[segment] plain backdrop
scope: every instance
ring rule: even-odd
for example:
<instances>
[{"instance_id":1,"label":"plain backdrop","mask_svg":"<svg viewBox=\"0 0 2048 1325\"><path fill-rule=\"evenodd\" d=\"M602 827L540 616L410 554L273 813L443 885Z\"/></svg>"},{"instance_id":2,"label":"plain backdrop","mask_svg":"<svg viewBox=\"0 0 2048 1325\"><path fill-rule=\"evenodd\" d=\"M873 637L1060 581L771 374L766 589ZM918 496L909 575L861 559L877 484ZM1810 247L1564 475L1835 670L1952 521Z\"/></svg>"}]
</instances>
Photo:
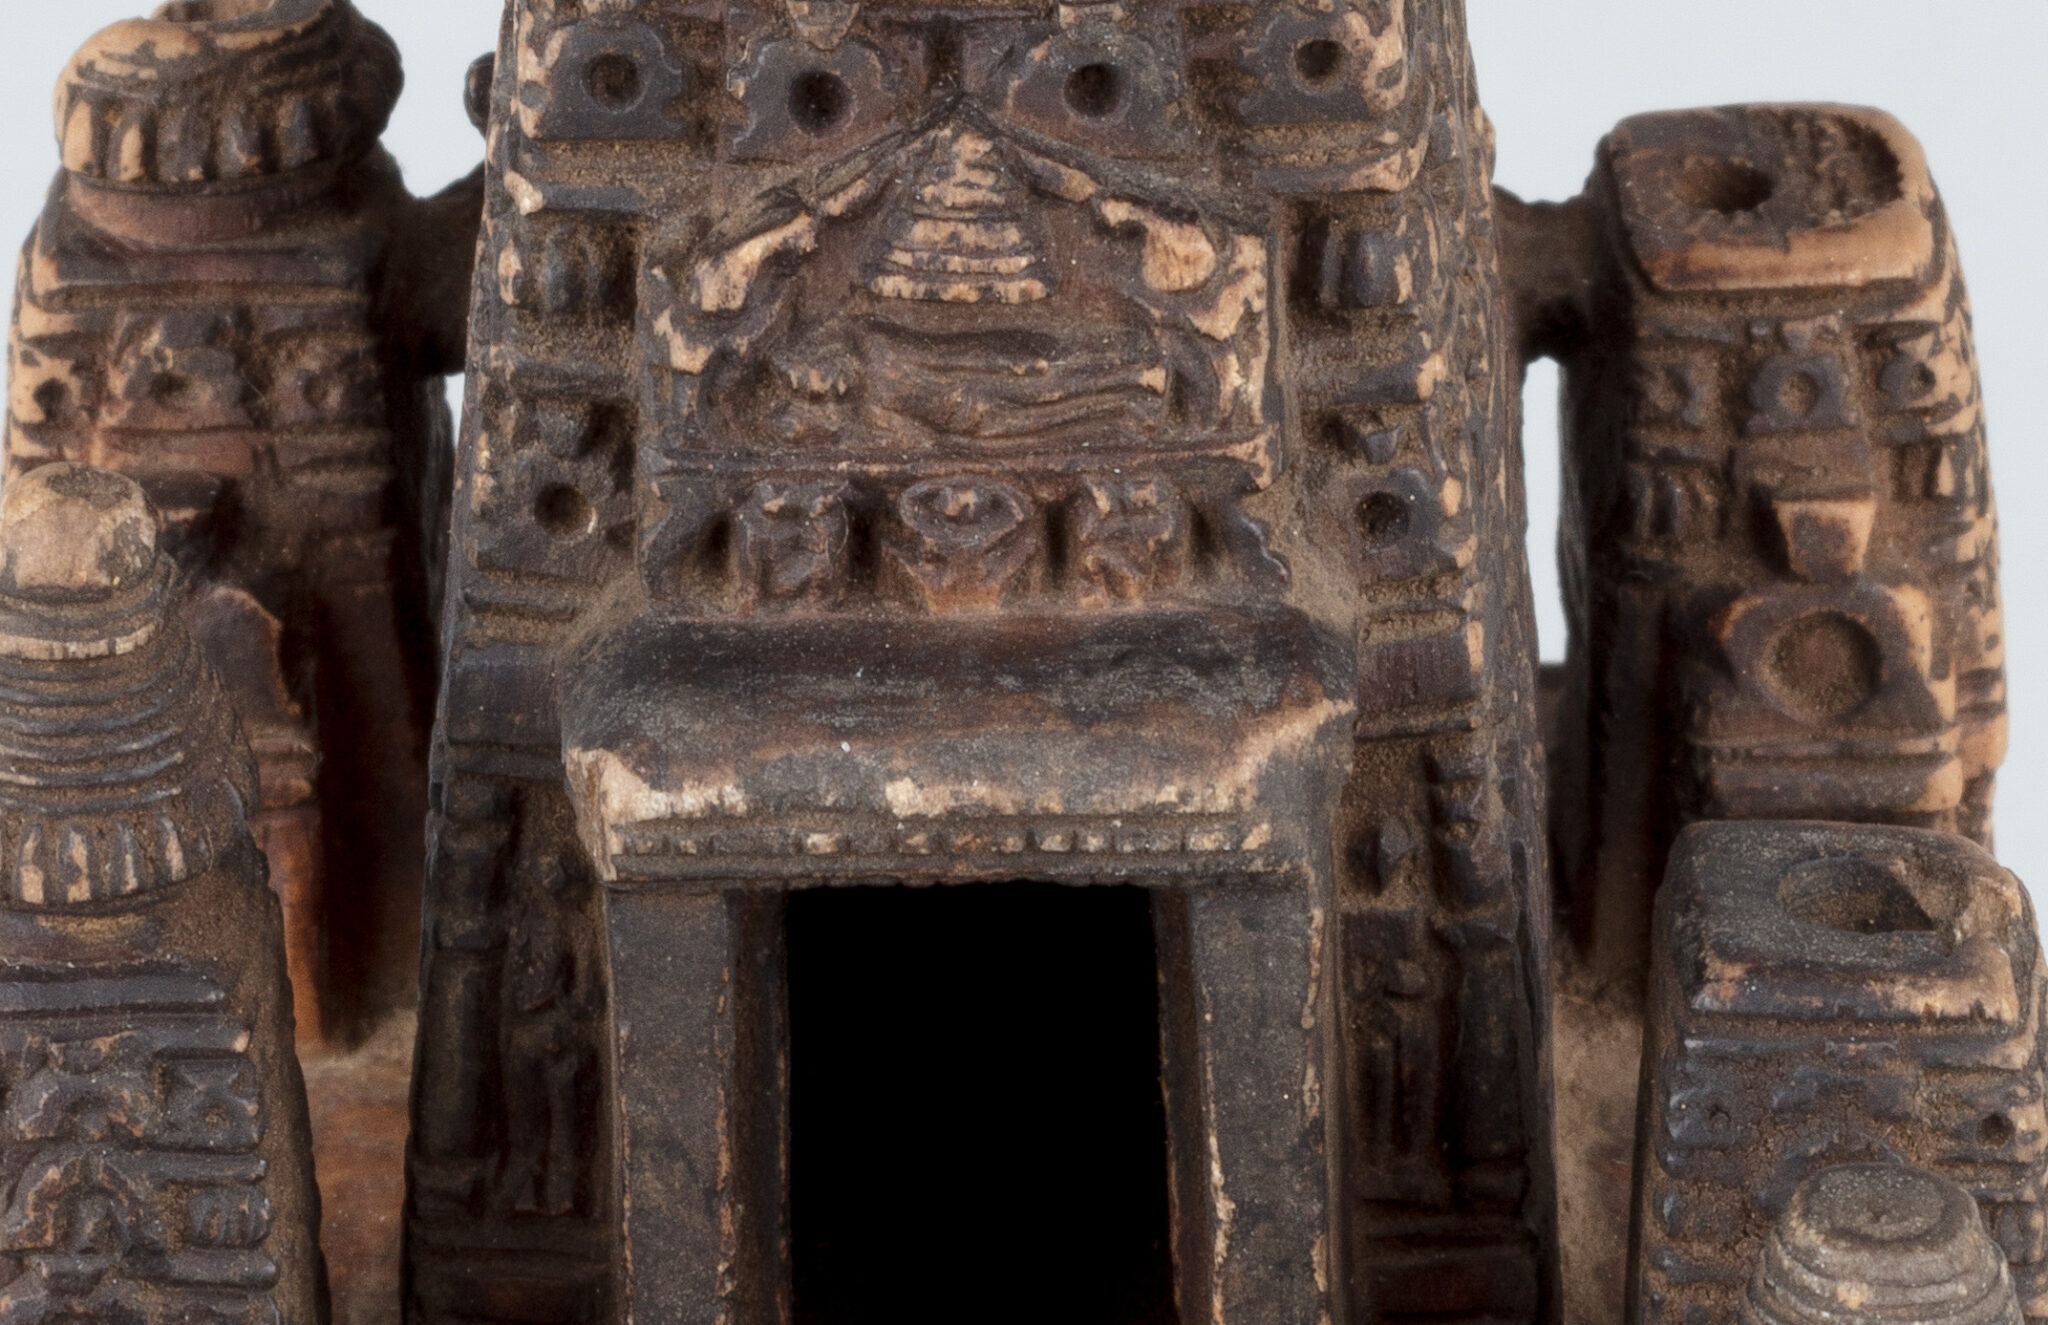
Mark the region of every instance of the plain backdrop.
<instances>
[{"instance_id":1,"label":"plain backdrop","mask_svg":"<svg viewBox=\"0 0 2048 1325\"><path fill-rule=\"evenodd\" d=\"M1976 313L1995 476L2001 496L2012 747L1999 787L1998 854L2022 876L2048 888L2048 513L2048 456L2038 439L2048 421L2048 275L2038 230L2048 218L2048 161L2033 134L2048 126L2048 82L2039 69L2048 41L2048 0L1959 0L1935 7L1922 0L1468 0L1482 90L1499 135L1498 181L1527 198L1563 199L1579 191L1599 138L1615 121L1640 110L1767 100L1825 100L1879 105L1898 115L1923 140L1959 234ZM404 53L409 85L386 139L416 192L432 192L475 166L481 142L461 109L462 78L472 59L494 46L502 0L357 0L358 6L392 33ZM0 119L0 236L26 236L56 166L48 92L69 54L96 28L146 8L146 0L4 1L9 11ZM1528 382L1530 537L1544 654L1561 657L1564 637L1554 558L1558 493L1554 369L1538 364Z\"/></svg>"}]
</instances>

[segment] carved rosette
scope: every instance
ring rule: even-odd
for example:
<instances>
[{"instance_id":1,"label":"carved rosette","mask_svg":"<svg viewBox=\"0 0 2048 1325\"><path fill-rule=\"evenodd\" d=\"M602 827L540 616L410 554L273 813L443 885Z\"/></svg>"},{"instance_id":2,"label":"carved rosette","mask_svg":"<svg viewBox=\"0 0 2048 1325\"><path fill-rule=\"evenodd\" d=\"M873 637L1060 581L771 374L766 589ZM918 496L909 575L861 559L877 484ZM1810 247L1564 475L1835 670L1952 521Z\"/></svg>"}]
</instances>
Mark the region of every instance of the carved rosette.
<instances>
[{"instance_id":1,"label":"carved rosette","mask_svg":"<svg viewBox=\"0 0 2048 1325\"><path fill-rule=\"evenodd\" d=\"M1270 6L1246 34L1237 54L1242 64L1265 75L1234 95L1235 111L1245 127L1245 148L1257 165L1262 182L1277 192L1399 191L1412 185L1421 173L1427 155L1432 106L1425 79L1415 77L1409 0L1354 0L1337 4L1299 0Z\"/></svg>"},{"instance_id":2,"label":"carved rosette","mask_svg":"<svg viewBox=\"0 0 2048 1325\"><path fill-rule=\"evenodd\" d=\"M994 608L1026 576L1043 551L1032 502L1027 494L998 480L936 479L912 486L897 500L901 533L893 545L890 565L908 578L927 605L935 611Z\"/></svg>"},{"instance_id":3,"label":"carved rosette","mask_svg":"<svg viewBox=\"0 0 2048 1325\"><path fill-rule=\"evenodd\" d=\"M132 480L80 466L52 464L9 483L0 512L0 823L0 904L55 908L103 903L141 894L205 873L244 831L244 812L255 803L256 772L217 680L171 609L172 569L155 544L155 518Z\"/></svg>"},{"instance_id":4,"label":"carved rosette","mask_svg":"<svg viewBox=\"0 0 2048 1325\"><path fill-rule=\"evenodd\" d=\"M785 484L767 480L757 486L735 516L741 600L750 606L761 602L794 601L829 604L837 600L846 583L849 529L845 506L846 485L832 482Z\"/></svg>"},{"instance_id":5,"label":"carved rosette","mask_svg":"<svg viewBox=\"0 0 2048 1325\"><path fill-rule=\"evenodd\" d=\"M1075 509L1074 523L1076 542L1082 551L1079 568L1085 584L1084 597L1093 604L1142 600L1176 585L1186 572L1189 552L1189 523L1183 499L1169 484L1153 478L1115 478L1089 480Z\"/></svg>"}]
</instances>

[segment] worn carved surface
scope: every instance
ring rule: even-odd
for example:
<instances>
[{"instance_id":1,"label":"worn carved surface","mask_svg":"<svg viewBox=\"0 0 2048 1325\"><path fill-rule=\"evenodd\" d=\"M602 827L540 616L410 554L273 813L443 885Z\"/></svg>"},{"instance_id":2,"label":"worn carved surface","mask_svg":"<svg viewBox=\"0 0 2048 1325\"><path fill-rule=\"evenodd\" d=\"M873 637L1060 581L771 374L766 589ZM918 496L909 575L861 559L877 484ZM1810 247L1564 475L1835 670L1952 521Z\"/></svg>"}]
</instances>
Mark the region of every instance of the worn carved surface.
<instances>
[{"instance_id":1,"label":"worn carved surface","mask_svg":"<svg viewBox=\"0 0 2048 1325\"><path fill-rule=\"evenodd\" d=\"M1567 507L1563 555L1573 635L1548 734L1554 853L1567 932L1558 998L1573 1073L1559 1088L1578 1110L1611 1121L1634 1109L1634 1034L1640 989L1663 974L1648 940L1652 898L1676 833L1693 820L1796 818L1903 824L1988 840L1991 779L2005 746L1995 524L1969 319L1952 237L1917 143L1887 115L1839 106L1757 106L1643 116L1625 123L1602 145L1587 194L1560 206L1502 201L1524 347L1564 361ZM1629 1184L1610 1123L1567 1130L1559 1142L1567 1295L1592 1320L1619 1313Z\"/></svg>"},{"instance_id":2,"label":"worn carved surface","mask_svg":"<svg viewBox=\"0 0 2048 1325\"><path fill-rule=\"evenodd\" d=\"M9 477L56 459L86 462L135 476L160 510L170 548L203 599L193 629L226 680L260 763L261 793L252 823L284 905L307 1042L356 1039L376 1017L411 1003L432 656L432 576L444 520L448 425L436 375L460 365L462 285L474 186L425 205L410 198L376 142L402 83L392 43L342 0L190 1L100 32L73 57L58 86L56 112L63 171L25 252L18 286L5 445Z\"/></svg>"},{"instance_id":3,"label":"worn carved surface","mask_svg":"<svg viewBox=\"0 0 2048 1325\"><path fill-rule=\"evenodd\" d=\"M1821 1170L1794 1189L1768 1240L1735 1319L1746 1325L1780 1325L1837 1315L1851 1302L1873 1317L1910 1317L1919 1321L1980 1321L2019 1325L2019 1304L2003 1253L1985 1232L1985 1223L1969 1193L1928 1171L1894 1163L1849 1163Z\"/></svg>"},{"instance_id":4,"label":"worn carved surface","mask_svg":"<svg viewBox=\"0 0 2048 1325\"><path fill-rule=\"evenodd\" d=\"M1585 284L1541 308L1532 331L1565 359L1574 529L1565 538L1574 628L1563 721L1608 736L1571 750L1554 790L1567 915L1602 972L1640 971L1651 891L1677 828L1697 818L1809 818L1898 823L1988 839L1991 781L2006 739L1995 528L1969 319L1952 237L1917 143L1887 115L1848 108L1780 106L1650 115L1626 122L1606 142L1580 217L1538 218L1537 233L1600 236Z\"/></svg>"},{"instance_id":5,"label":"worn carved surface","mask_svg":"<svg viewBox=\"0 0 2048 1325\"><path fill-rule=\"evenodd\" d=\"M2005 723L1996 544L1975 359L1954 238L1917 143L1880 111L1781 104L1645 114L1614 130L1580 199L1535 205L1496 192L1459 1L514 0L463 92L487 159L472 179L420 202L376 143L401 86L396 52L346 0L181 0L89 40L57 90L62 173L24 255L13 331L0 603L0 773L0 877L0 1193L0 1319L315 1321L314 1211L280 955L300 1007L338 1321L821 1324L871 1318L1253 1323L2048 1319L2040 951L2024 892L1984 853ZM1519 376L1536 354L1564 363L1570 661L1538 679L1523 537ZM96 545L65 523L88 496L123 512ZM443 373L469 374L459 440L438 400ZM95 1193L67 1215L36 1184Z\"/></svg>"},{"instance_id":6,"label":"worn carved surface","mask_svg":"<svg viewBox=\"0 0 2048 1325\"><path fill-rule=\"evenodd\" d=\"M376 141L400 89L399 57L386 37L341 0L188 0L92 36L61 76L55 105L62 170L24 255L16 296L5 451L10 484L52 461L87 461L134 477L156 506L188 629L221 678L257 761L248 822L280 896L302 1048L339 1054L414 1003L427 747L450 432L438 376L459 366L479 181L424 203L410 199ZM402 1172L402 1100L392 1097L328 1157L322 1173L343 1230L333 1262L343 1320L360 1320L359 1298L396 1298L396 1196Z\"/></svg>"},{"instance_id":7,"label":"worn carved surface","mask_svg":"<svg viewBox=\"0 0 2048 1325\"><path fill-rule=\"evenodd\" d=\"M0 970L0 1314L6 1320L314 1322L324 1309L316 1197L279 910L244 816L258 794L256 771L226 695L174 607L170 559L158 550L156 520L135 483L107 472L62 463L15 479L0 506Z\"/></svg>"},{"instance_id":8,"label":"worn carved surface","mask_svg":"<svg viewBox=\"0 0 2048 1325\"><path fill-rule=\"evenodd\" d=\"M642 1156L706 1165L752 1091L773 1111L780 977L732 966L775 933L784 889L884 880L1134 882L1154 890L1167 973L1165 1067L1173 1147L1219 1155L1220 1180L1191 1154L1177 1182L1182 1309L1287 1320L1432 1311L1447 1284L1474 1315L1533 1316L1549 1291L1541 1047L1542 867L1509 340L1489 221L1488 152L1456 14L1435 5L1083 6L1015 13L831 6L570 6L513 5L498 58L468 417L459 471L410 1222L415 1311L424 1319L639 1310L768 1319L784 1292L774 1127L733 1141L745 1176L686 1195ZM1256 1003L1176 1042L1172 1005L1243 981L1264 966ZM699 1209L731 1208L738 1231L694 1223ZM737 1010L689 1001L744 987Z\"/></svg>"},{"instance_id":9,"label":"worn carved surface","mask_svg":"<svg viewBox=\"0 0 2048 1325\"><path fill-rule=\"evenodd\" d=\"M1744 1325L1784 1325L1837 1315L1850 1303L1874 1317L2019 1325L2022 1319L2005 1257L1987 1235L1978 1207L1966 1190L1929 1172L1897 1164L1849 1164L1819 1171L1794 1190L1767 1243L1736 1317Z\"/></svg>"},{"instance_id":10,"label":"worn carved surface","mask_svg":"<svg viewBox=\"0 0 2048 1325\"><path fill-rule=\"evenodd\" d=\"M1631 1317L1655 1322L1732 1309L1752 1271L1769 1218L1779 1217L1799 1180L1830 1164L1907 1163L1958 1182L1974 1196L2031 1320L2048 1314L2048 1225L2043 1205L2048 1166L2048 1121L2044 1121L2044 985L2034 913L2020 884L1967 839L1920 830L1840 825L1723 822L1694 826L1681 836L1660 898L1646 1030Z\"/></svg>"}]
</instances>

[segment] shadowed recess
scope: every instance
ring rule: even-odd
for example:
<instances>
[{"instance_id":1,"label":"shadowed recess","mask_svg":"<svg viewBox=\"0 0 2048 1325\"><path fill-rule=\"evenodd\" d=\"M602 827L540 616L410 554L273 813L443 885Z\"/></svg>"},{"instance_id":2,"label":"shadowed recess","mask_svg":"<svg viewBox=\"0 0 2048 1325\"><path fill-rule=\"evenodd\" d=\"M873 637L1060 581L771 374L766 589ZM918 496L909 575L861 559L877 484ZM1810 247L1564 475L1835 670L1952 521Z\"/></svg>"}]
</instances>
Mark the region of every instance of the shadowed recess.
<instances>
[{"instance_id":1,"label":"shadowed recess","mask_svg":"<svg viewBox=\"0 0 2048 1325\"><path fill-rule=\"evenodd\" d=\"M1140 889L1010 884L926 889L836 889L797 894L789 904L789 936L796 1318L801 1325L1058 1320L1076 1325L1172 1325L1165 1124L1159 1073L1158 1006L1150 896Z\"/></svg>"}]
</instances>

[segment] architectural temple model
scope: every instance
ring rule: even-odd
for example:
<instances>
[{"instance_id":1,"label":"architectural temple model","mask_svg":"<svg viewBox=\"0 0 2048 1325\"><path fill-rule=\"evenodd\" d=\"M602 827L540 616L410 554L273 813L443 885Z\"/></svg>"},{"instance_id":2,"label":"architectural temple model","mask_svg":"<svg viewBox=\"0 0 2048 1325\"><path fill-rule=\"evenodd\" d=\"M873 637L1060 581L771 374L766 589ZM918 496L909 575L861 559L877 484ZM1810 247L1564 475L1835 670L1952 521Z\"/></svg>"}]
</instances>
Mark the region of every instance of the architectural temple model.
<instances>
[{"instance_id":1,"label":"architectural temple model","mask_svg":"<svg viewBox=\"0 0 2048 1325\"><path fill-rule=\"evenodd\" d=\"M1497 190L1458 0L515 0L467 90L485 165L438 197L414 199L377 141L402 85L397 52L346 0L177 0L87 41L57 87L62 172L23 254L14 308L0 522L0 1319L5 1325L1010 1322L1140 1325L2048 1323L2047 983L2028 895L1986 852L2005 725L1995 525L1967 304L1948 222L1917 143L1884 113L1834 105L1739 106L1632 118L1602 142L1582 197L1531 205ZM1523 538L1520 379L1536 355L1565 366L1567 664L1538 672ZM442 400L451 373L468 373L459 431Z\"/></svg>"}]
</instances>

